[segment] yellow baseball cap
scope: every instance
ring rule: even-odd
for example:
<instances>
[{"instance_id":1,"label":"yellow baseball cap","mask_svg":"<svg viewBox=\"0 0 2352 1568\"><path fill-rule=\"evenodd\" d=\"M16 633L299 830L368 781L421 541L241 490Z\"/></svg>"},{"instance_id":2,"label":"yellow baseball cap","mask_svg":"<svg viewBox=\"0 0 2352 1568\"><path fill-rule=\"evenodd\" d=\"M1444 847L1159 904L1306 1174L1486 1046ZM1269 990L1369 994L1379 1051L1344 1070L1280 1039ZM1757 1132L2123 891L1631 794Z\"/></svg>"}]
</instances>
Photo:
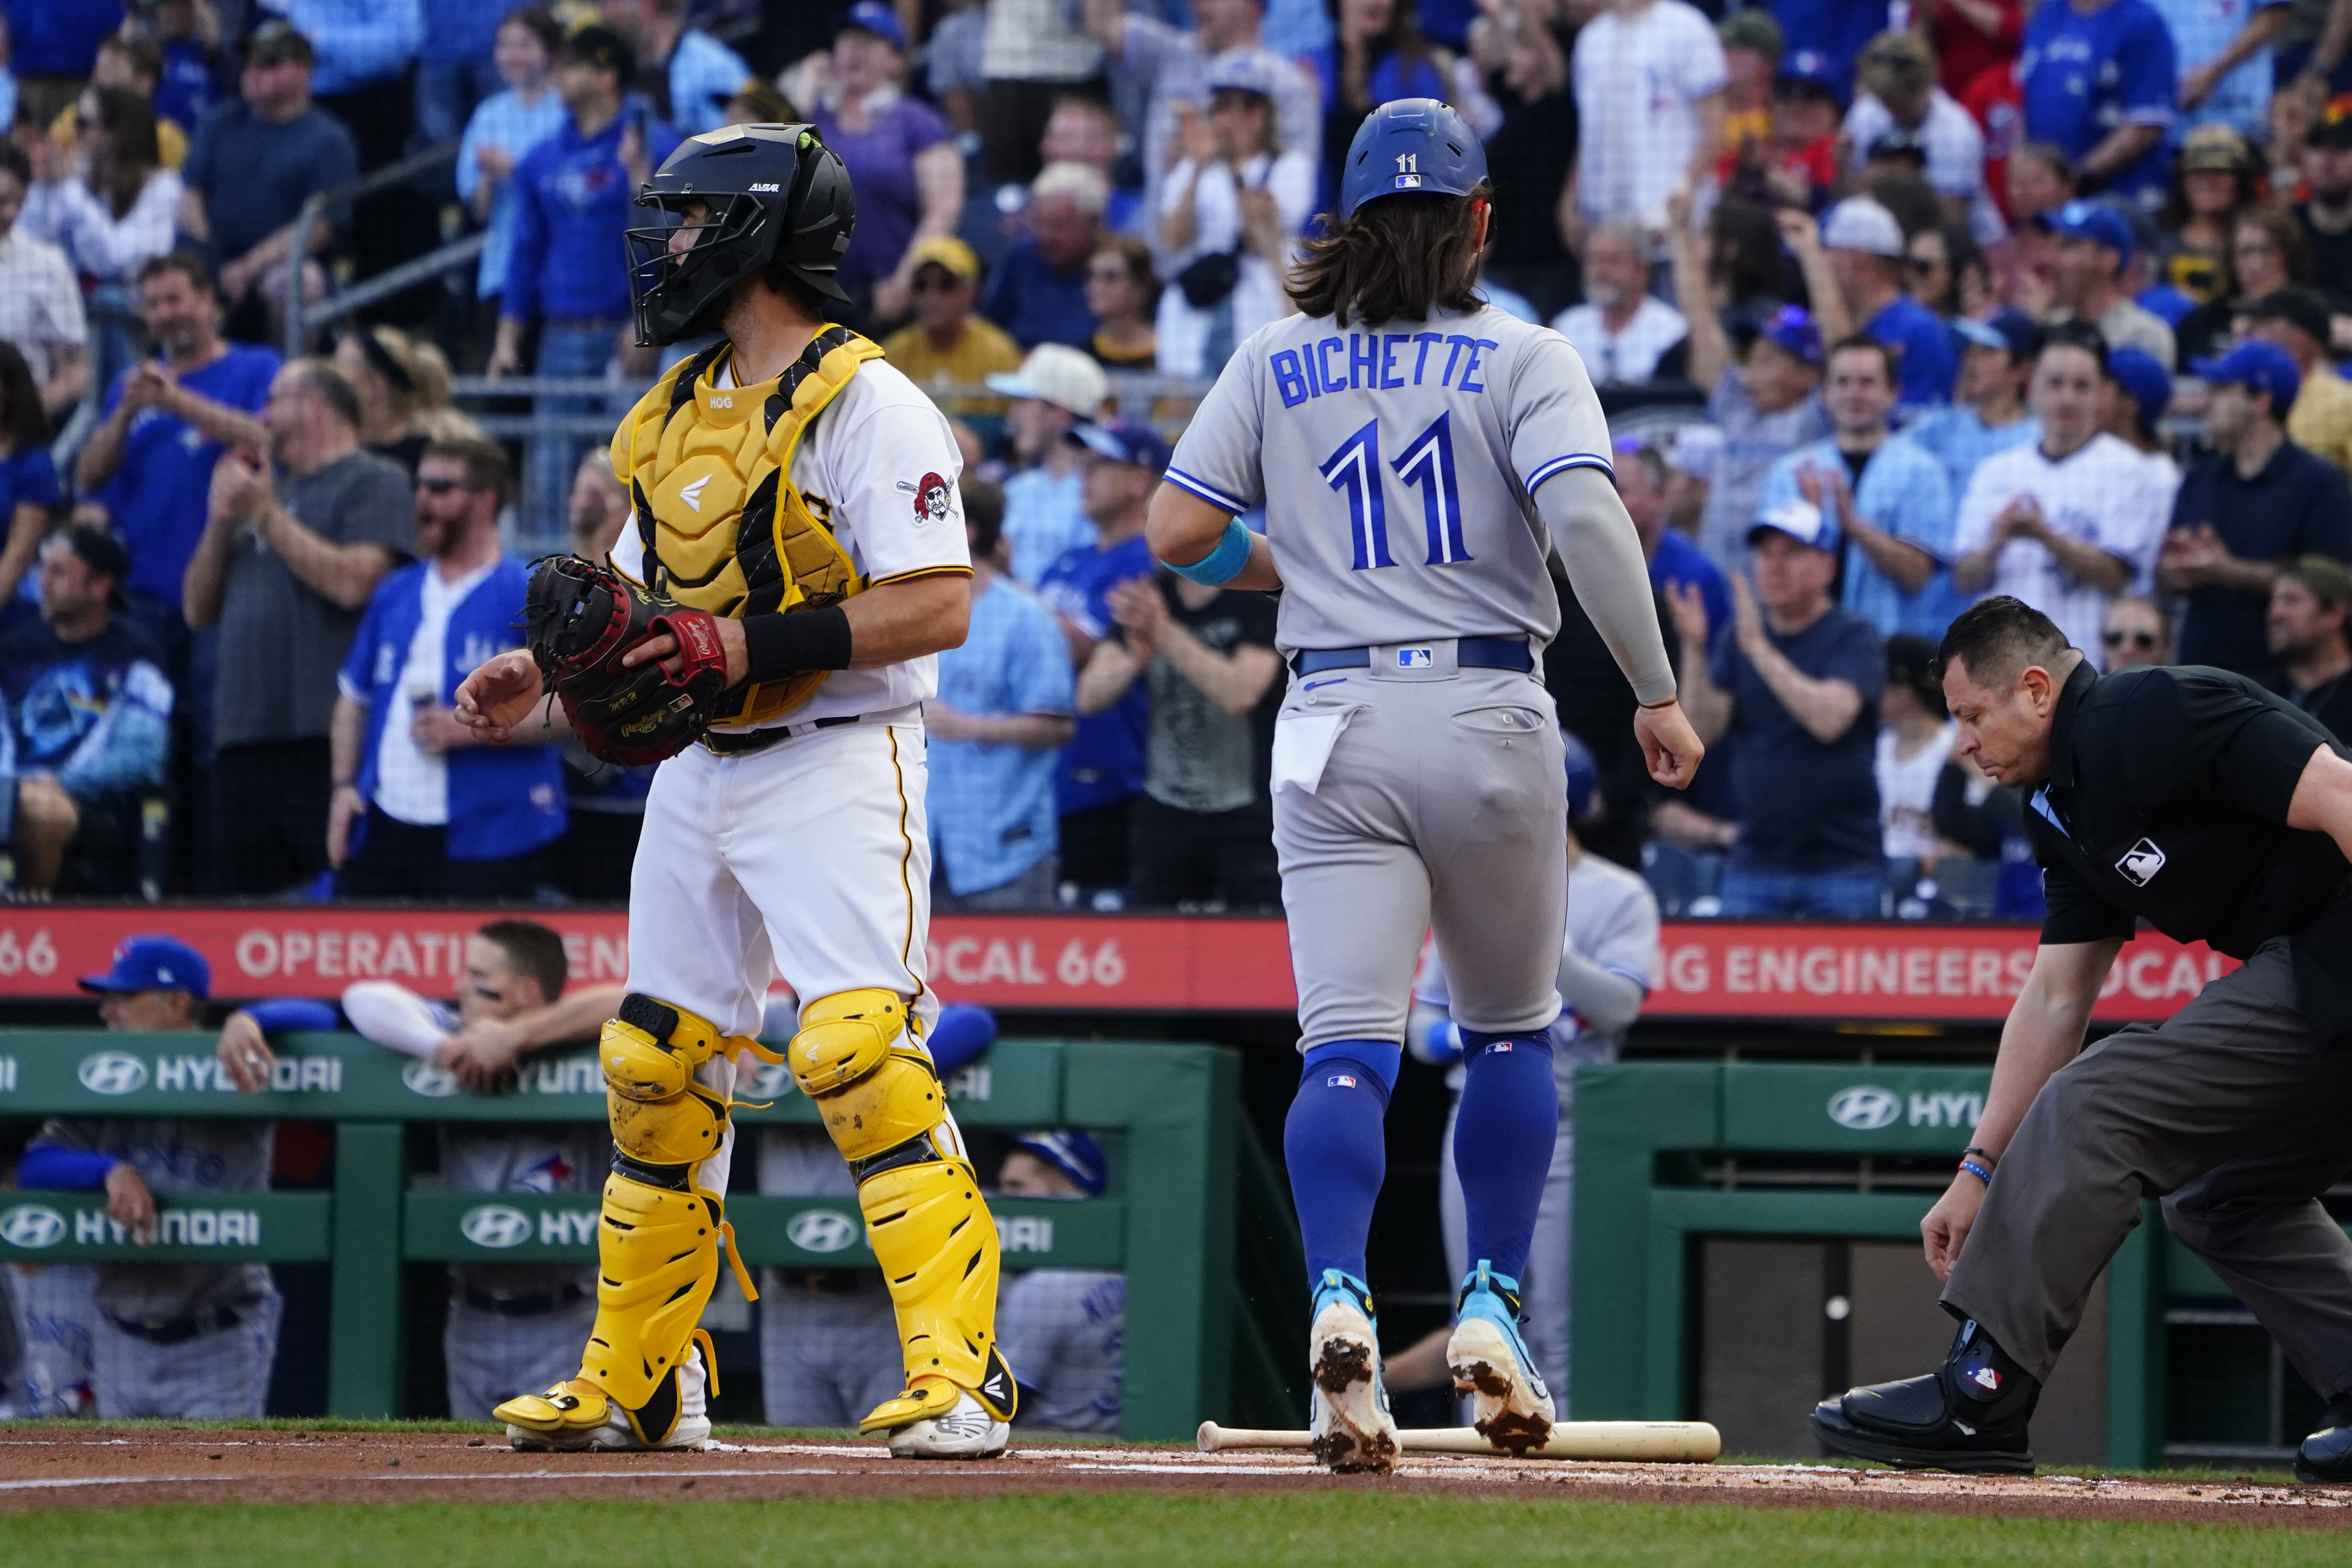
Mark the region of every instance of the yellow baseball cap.
<instances>
[{"instance_id":1,"label":"yellow baseball cap","mask_svg":"<svg viewBox=\"0 0 2352 1568\"><path fill-rule=\"evenodd\" d=\"M982 276L982 268L975 253L966 242L953 236L935 236L921 242L914 248L913 258L914 270L928 263L937 263L959 279L976 279Z\"/></svg>"}]
</instances>

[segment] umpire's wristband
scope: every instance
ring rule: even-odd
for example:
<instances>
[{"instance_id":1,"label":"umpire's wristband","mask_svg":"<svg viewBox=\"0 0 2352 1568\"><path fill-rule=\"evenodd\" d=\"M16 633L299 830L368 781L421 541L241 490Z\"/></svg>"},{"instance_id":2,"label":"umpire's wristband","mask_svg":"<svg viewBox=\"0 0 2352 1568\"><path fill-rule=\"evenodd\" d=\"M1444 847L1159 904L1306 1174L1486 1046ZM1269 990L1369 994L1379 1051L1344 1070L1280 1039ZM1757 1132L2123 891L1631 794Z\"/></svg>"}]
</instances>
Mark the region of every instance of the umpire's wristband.
<instances>
[{"instance_id":1,"label":"umpire's wristband","mask_svg":"<svg viewBox=\"0 0 2352 1568\"><path fill-rule=\"evenodd\" d=\"M838 604L813 609L745 616L742 624L749 680L771 679L810 671L845 669L851 663L852 634L845 610Z\"/></svg>"}]
</instances>

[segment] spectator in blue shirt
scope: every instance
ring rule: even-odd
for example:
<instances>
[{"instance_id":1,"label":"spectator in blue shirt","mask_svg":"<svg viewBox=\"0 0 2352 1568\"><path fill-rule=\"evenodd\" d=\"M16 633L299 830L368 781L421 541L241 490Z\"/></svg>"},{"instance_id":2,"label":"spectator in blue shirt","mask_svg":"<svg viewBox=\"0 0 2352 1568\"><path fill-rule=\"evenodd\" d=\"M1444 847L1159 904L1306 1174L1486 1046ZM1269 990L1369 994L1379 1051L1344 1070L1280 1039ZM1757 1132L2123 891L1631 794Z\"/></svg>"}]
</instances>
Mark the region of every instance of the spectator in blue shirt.
<instances>
[{"instance_id":1,"label":"spectator in blue shirt","mask_svg":"<svg viewBox=\"0 0 2352 1568\"><path fill-rule=\"evenodd\" d=\"M1889 9L1883 0L1770 0L1769 12L1780 26L1784 42L1784 58L1808 49L1823 56L1843 94L1851 95L1858 59L1867 43L1888 26Z\"/></svg>"},{"instance_id":2,"label":"spectator in blue shirt","mask_svg":"<svg viewBox=\"0 0 2352 1568\"><path fill-rule=\"evenodd\" d=\"M1091 545L1096 533L1084 510L1083 448L1065 439L1074 426L1097 419L1108 395L1108 378L1095 359L1061 344L1043 344L1030 352L1015 373L990 374L987 385L1012 399L1005 415L1015 462L1026 465L1004 482L1009 571L1023 584L1033 587L1069 550Z\"/></svg>"},{"instance_id":3,"label":"spectator in blue shirt","mask_svg":"<svg viewBox=\"0 0 2352 1568\"><path fill-rule=\"evenodd\" d=\"M708 33L686 24L680 15L682 0L604 0L600 8L603 22L624 37L635 50L637 68L629 85L651 103L656 115L688 135L698 134L725 123L724 107L754 75L740 56Z\"/></svg>"},{"instance_id":4,"label":"spectator in blue shirt","mask_svg":"<svg viewBox=\"0 0 2352 1568\"><path fill-rule=\"evenodd\" d=\"M417 139L425 145L437 145L462 135L476 110L512 82L497 59L498 36L510 25L518 12L479 0L421 0L422 37L415 84L415 118Z\"/></svg>"},{"instance_id":5,"label":"spectator in blue shirt","mask_svg":"<svg viewBox=\"0 0 2352 1568\"><path fill-rule=\"evenodd\" d=\"M1008 248L983 300L982 313L1010 332L1026 350L1046 342L1086 349L1097 322L1086 300L1087 265L1101 238L1108 190L1101 174L1087 165L1066 162L1047 165L1033 183L1024 218L1029 231Z\"/></svg>"},{"instance_id":6,"label":"spectator in blue shirt","mask_svg":"<svg viewBox=\"0 0 2352 1568\"><path fill-rule=\"evenodd\" d=\"M1989 457L2039 437L2040 428L2025 405L2025 386L2030 378L2039 328L2031 318L2014 310L2004 310L1989 323L1960 316L1951 325L1962 349L1952 405L1928 413L1906 426L1904 434L1936 457L1945 468L1951 496L1963 496L1978 465Z\"/></svg>"},{"instance_id":7,"label":"spectator in blue shirt","mask_svg":"<svg viewBox=\"0 0 2352 1568\"><path fill-rule=\"evenodd\" d=\"M266 449L268 438L258 418L281 361L272 349L226 342L216 331L217 300L202 259L181 250L143 264L137 281L141 315L155 348L154 357L131 368L108 390L104 416L83 448L76 472L85 513L103 521L130 550L131 565L123 585L137 618L158 639L168 641L168 627L185 627L181 614L183 575L203 530L213 467L228 447Z\"/></svg>"},{"instance_id":8,"label":"spectator in blue shirt","mask_svg":"<svg viewBox=\"0 0 2352 1568\"><path fill-rule=\"evenodd\" d=\"M1073 734L1073 677L1067 646L1053 615L1001 570L1003 494L967 475L962 483L965 524L973 572L971 626L963 644L939 656L939 697L924 705L930 775L928 812L934 849L933 910L1034 910L1054 905L1056 889L1055 757Z\"/></svg>"},{"instance_id":9,"label":"spectator in blue shirt","mask_svg":"<svg viewBox=\"0 0 2352 1568\"><path fill-rule=\"evenodd\" d=\"M415 496L420 560L392 574L377 586L342 666L331 733L335 793L330 808L327 851L341 897L492 900L529 899L536 880L540 847L562 835L566 826L561 753L556 744L486 747L455 720L456 686L486 660L516 646L530 569L499 548L497 521L511 484L504 449L485 440L462 440L429 445L419 466Z\"/></svg>"},{"instance_id":10,"label":"spectator in blue shirt","mask_svg":"<svg viewBox=\"0 0 2352 1568\"><path fill-rule=\"evenodd\" d=\"M455 170L457 193L488 231L477 274L478 297L495 302L504 290L513 240L514 200L509 185L519 160L562 127L567 110L548 79L562 37L560 26L547 10L533 6L510 11L497 30L494 58L506 88L480 102L465 124Z\"/></svg>"},{"instance_id":11,"label":"spectator in blue shirt","mask_svg":"<svg viewBox=\"0 0 2352 1568\"><path fill-rule=\"evenodd\" d=\"M1868 337L1854 337L1832 347L1825 360L1822 397L1832 423L1832 436L1783 456L1769 471L1759 504L1759 521L1794 502L1828 513L1842 538L1840 604L1886 636L1906 631L1937 642L1961 605L1950 583L1949 562L1955 503L1943 467L1931 454L1889 428L1895 398L1893 357L1885 346Z\"/></svg>"},{"instance_id":12,"label":"spectator in blue shirt","mask_svg":"<svg viewBox=\"0 0 2352 1568\"><path fill-rule=\"evenodd\" d=\"M168 768L173 692L152 645L116 618L130 563L122 545L100 528L81 524L50 536L40 552L40 619L0 640L0 698L5 698L7 725L0 734L0 817L18 853L17 887L26 893L125 897L136 889L142 795L163 788Z\"/></svg>"},{"instance_id":13,"label":"spectator in blue shirt","mask_svg":"<svg viewBox=\"0 0 2352 1568\"><path fill-rule=\"evenodd\" d=\"M2107 191L2152 209L2163 199L2167 172L2164 141L2174 121L2179 71L2174 40L2161 16L2145 0L2053 0L2032 12L2017 67L2025 139L2054 142L2075 163L2083 189Z\"/></svg>"},{"instance_id":14,"label":"spectator in blue shirt","mask_svg":"<svg viewBox=\"0 0 2352 1568\"><path fill-rule=\"evenodd\" d=\"M92 70L100 42L121 27L124 11L120 0L6 0L5 9L10 44L10 67L16 78L24 108L37 125L46 125L74 101Z\"/></svg>"},{"instance_id":15,"label":"spectator in blue shirt","mask_svg":"<svg viewBox=\"0 0 2352 1568\"><path fill-rule=\"evenodd\" d=\"M1830 595L1841 546L1835 526L1820 509L1797 500L1759 520L1750 537L1755 584L1735 578L1734 629L1707 660L1687 660L1682 672L1683 700L1701 737L1712 747L1728 736L1738 834L1719 889L1723 914L1735 917L1816 916L1853 920L1879 914L1883 861L1875 772L1877 699L1887 671L1881 637L1868 622L1835 607ZM1708 640L1703 609L1695 592L1671 595L1675 620L1687 647Z\"/></svg>"},{"instance_id":16,"label":"spectator in blue shirt","mask_svg":"<svg viewBox=\"0 0 2352 1568\"><path fill-rule=\"evenodd\" d=\"M160 53L160 66L152 96L156 112L191 134L217 101L222 80L215 55L215 43L208 43L199 23L194 0L161 0L149 21L151 35Z\"/></svg>"},{"instance_id":17,"label":"spectator in blue shirt","mask_svg":"<svg viewBox=\"0 0 2352 1568\"><path fill-rule=\"evenodd\" d=\"M488 374L494 378L521 370L521 336L528 323L541 322L536 374L554 378L599 378L617 358L627 370L650 373L653 363L635 347L623 235L634 220L633 195L677 145L678 136L625 86L635 75L635 55L617 32L593 25L565 38L552 79L568 121L521 159L512 177L513 245ZM534 442L523 537L550 542L561 529L581 441L560 437ZM608 411L602 397L540 398L541 413L600 414Z\"/></svg>"},{"instance_id":18,"label":"spectator in blue shirt","mask_svg":"<svg viewBox=\"0 0 2352 1568\"><path fill-rule=\"evenodd\" d=\"M209 248L233 338L281 342L273 319L282 310L295 220L308 197L356 178L359 167L358 147L346 126L314 105L311 97L315 58L308 39L282 21L272 19L249 39L239 99L219 104L200 122L181 172L184 185L179 227L185 237ZM310 237L309 254L315 257L331 230L323 217ZM324 271L305 270L305 289L324 289Z\"/></svg>"},{"instance_id":19,"label":"spectator in blue shirt","mask_svg":"<svg viewBox=\"0 0 2352 1568\"><path fill-rule=\"evenodd\" d=\"M1843 201L1825 214L1821 237L1854 331L1884 345L1895 361L1900 405L1908 413L1948 402L1956 367L1950 335L1942 320L1904 290L1906 244L1901 227L1891 210L1864 195Z\"/></svg>"},{"instance_id":20,"label":"spectator in blue shirt","mask_svg":"<svg viewBox=\"0 0 2352 1568\"><path fill-rule=\"evenodd\" d=\"M23 355L12 345L0 341L0 517L6 520L5 543L0 547L0 615L5 614L26 580L61 499L59 482L49 450L50 426L30 369Z\"/></svg>"},{"instance_id":21,"label":"spectator in blue shirt","mask_svg":"<svg viewBox=\"0 0 2352 1568\"><path fill-rule=\"evenodd\" d=\"M1082 446L1086 512L1097 530L1097 542L1070 550L1044 574L1039 595L1060 620L1074 670L1084 668L1097 644L1113 630L1112 590L1124 582L1152 577L1157 565L1143 535L1146 506L1167 464L1169 449L1150 427L1118 421L1079 426L1066 438ZM1107 709L1079 721L1056 772L1062 901L1109 911L1123 907L1130 869L1129 836L1133 803L1144 789L1150 702L1146 687L1138 682Z\"/></svg>"}]
</instances>

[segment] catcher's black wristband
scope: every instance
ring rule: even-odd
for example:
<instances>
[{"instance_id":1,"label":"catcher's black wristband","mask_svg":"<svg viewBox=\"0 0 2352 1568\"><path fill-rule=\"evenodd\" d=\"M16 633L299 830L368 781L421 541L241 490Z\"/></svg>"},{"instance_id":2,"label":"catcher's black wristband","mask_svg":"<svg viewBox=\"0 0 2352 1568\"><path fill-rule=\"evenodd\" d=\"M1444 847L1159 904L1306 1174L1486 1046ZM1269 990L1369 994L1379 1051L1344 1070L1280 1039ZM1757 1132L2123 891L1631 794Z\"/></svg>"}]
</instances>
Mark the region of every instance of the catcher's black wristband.
<instances>
[{"instance_id":1,"label":"catcher's black wristband","mask_svg":"<svg viewBox=\"0 0 2352 1568\"><path fill-rule=\"evenodd\" d=\"M751 680L767 679L810 671L845 669L851 661L852 634L844 608L835 605L814 609L750 616L743 620L746 661Z\"/></svg>"}]
</instances>

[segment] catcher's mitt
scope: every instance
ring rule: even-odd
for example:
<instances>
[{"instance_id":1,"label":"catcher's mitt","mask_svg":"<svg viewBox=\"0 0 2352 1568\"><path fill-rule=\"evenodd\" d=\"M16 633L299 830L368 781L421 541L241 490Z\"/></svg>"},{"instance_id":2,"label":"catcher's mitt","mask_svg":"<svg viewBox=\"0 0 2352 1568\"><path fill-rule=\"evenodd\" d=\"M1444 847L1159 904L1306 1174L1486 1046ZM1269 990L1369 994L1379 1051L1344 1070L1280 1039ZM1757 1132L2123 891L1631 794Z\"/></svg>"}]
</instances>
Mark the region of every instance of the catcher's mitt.
<instances>
[{"instance_id":1,"label":"catcher's mitt","mask_svg":"<svg viewBox=\"0 0 2352 1568\"><path fill-rule=\"evenodd\" d=\"M713 616L652 595L607 567L573 555L550 555L534 563L523 616L528 645L546 686L560 699L576 736L593 756L619 765L642 765L661 762L695 742L708 729L726 689L725 657ZM625 668L620 660L630 649L666 632L677 638L684 672L674 679L657 659Z\"/></svg>"}]
</instances>

